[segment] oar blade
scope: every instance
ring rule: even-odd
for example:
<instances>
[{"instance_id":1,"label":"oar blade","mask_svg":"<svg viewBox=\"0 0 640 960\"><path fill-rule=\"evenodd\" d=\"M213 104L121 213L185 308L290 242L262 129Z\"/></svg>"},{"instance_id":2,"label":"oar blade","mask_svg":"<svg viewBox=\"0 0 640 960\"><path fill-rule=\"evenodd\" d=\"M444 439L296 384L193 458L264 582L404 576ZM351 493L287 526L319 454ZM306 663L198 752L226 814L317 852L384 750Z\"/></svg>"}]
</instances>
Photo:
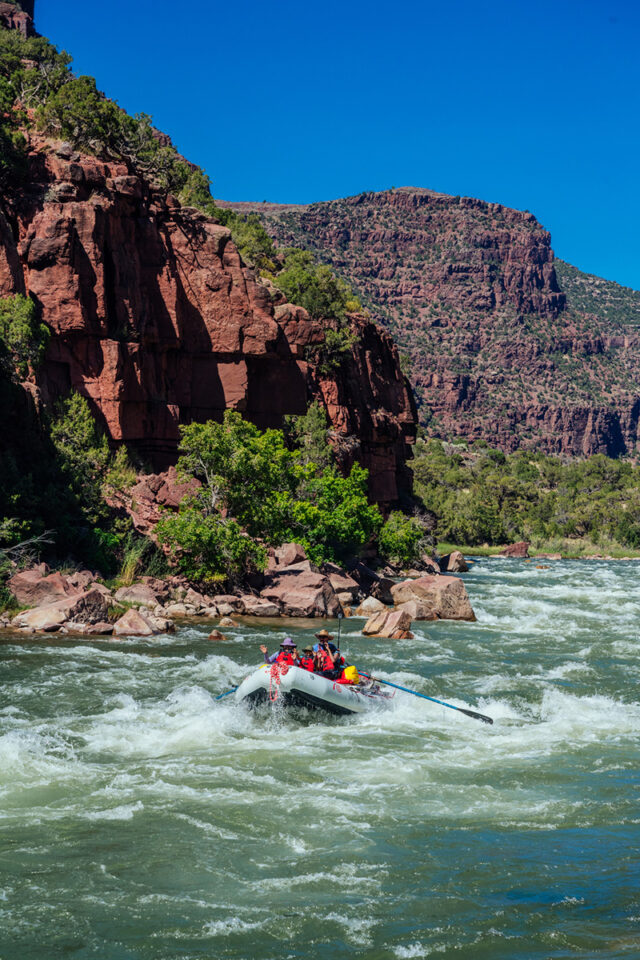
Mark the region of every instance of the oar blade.
<instances>
[{"instance_id":1,"label":"oar blade","mask_svg":"<svg viewBox=\"0 0 640 960\"><path fill-rule=\"evenodd\" d=\"M460 712L461 712L472 718L477 719L485 723L489 724L493 724L493 719L485 715L466 709L459 707L455 708Z\"/></svg>"}]
</instances>

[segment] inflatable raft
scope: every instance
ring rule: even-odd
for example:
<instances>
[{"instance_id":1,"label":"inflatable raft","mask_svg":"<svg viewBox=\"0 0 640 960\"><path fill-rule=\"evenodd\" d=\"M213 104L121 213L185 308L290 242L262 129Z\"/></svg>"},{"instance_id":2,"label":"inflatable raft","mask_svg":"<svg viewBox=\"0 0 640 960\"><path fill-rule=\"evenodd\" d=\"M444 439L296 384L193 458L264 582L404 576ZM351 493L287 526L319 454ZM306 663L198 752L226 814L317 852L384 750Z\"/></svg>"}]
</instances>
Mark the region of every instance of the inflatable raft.
<instances>
[{"instance_id":1,"label":"inflatable raft","mask_svg":"<svg viewBox=\"0 0 640 960\"><path fill-rule=\"evenodd\" d=\"M382 692L376 684L362 685L344 685L299 667L275 663L264 664L244 679L235 692L235 699L253 704L281 702L284 706L299 706L315 709L322 709L334 714L354 714L369 710L373 705L387 703L393 696Z\"/></svg>"}]
</instances>

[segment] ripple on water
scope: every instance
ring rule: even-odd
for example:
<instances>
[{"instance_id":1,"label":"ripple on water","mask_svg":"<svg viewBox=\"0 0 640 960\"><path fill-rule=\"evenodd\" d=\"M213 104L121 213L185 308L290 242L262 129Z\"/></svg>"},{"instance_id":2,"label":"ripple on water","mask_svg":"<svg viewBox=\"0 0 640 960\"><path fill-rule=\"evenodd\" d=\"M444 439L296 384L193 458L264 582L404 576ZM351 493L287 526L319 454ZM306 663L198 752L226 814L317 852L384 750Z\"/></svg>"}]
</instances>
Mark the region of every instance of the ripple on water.
<instances>
[{"instance_id":1,"label":"ripple on water","mask_svg":"<svg viewBox=\"0 0 640 960\"><path fill-rule=\"evenodd\" d=\"M491 727L434 703L398 692L388 709L347 719L251 711L215 696L236 685L260 657L258 647L265 639L272 650L287 633L306 643L314 629L286 622L238 628L225 646L209 644L206 625L187 626L159 642L12 641L1 646L0 769L1 820L13 841L3 854L0 921L18 948L6 958L69 955L70 945L90 941L105 960L153 960L218 955L234 959L278 957L304 943L319 956L418 957L451 952L478 960L515 955L500 942L516 936L519 954L542 960L552 955L550 932L563 933L566 954L592 953L612 960L636 911L627 878L637 871L637 753L640 736L637 566L620 564L557 563L547 572L518 562L482 560L465 576L479 622L415 624L415 640L398 643L364 639L359 619L343 630L343 647L374 674L457 706L469 706L495 718ZM605 870L607 899L590 906L594 878ZM579 912L580 942L561 910ZM554 907L530 910L538 900Z\"/></svg>"}]
</instances>

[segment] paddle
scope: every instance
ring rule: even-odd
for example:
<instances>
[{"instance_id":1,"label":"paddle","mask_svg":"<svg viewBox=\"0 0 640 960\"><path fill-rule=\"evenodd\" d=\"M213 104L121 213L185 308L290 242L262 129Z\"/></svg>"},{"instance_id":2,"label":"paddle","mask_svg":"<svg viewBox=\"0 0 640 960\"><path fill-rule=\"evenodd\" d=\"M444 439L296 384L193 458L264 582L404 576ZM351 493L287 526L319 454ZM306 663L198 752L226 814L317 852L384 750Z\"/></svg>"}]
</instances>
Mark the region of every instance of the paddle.
<instances>
[{"instance_id":1,"label":"paddle","mask_svg":"<svg viewBox=\"0 0 640 960\"><path fill-rule=\"evenodd\" d=\"M230 694L235 692L238 688L237 686L219 695L214 698L215 700L219 700L229 695Z\"/></svg>"},{"instance_id":2,"label":"paddle","mask_svg":"<svg viewBox=\"0 0 640 960\"><path fill-rule=\"evenodd\" d=\"M477 719L489 724L493 724L492 718L464 708L458 707L440 700L420 693L409 688L360 672L360 676L365 677L379 683L385 684L400 690L449 708L463 713L472 718Z\"/></svg>"}]
</instances>

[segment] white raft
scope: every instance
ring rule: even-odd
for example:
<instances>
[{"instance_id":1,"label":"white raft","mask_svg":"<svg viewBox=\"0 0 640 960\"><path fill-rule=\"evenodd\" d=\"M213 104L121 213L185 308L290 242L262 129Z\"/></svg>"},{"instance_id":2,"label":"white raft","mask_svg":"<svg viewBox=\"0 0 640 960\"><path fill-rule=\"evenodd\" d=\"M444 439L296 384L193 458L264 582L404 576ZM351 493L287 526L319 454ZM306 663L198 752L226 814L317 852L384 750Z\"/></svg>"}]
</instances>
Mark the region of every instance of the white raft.
<instances>
[{"instance_id":1,"label":"white raft","mask_svg":"<svg viewBox=\"0 0 640 960\"><path fill-rule=\"evenodd\" d=\"M387 703L391 698L388 694L382 693L377 685L355 686L337 683L320 675L298 667L278 664L263 664L242 681L235 693L235 700L257 704L266 702L281 703L286 706L301 706L314 709L320 708L334 714L354 714L369 710L374 704Z\"/></svg>"}]
</instances>

